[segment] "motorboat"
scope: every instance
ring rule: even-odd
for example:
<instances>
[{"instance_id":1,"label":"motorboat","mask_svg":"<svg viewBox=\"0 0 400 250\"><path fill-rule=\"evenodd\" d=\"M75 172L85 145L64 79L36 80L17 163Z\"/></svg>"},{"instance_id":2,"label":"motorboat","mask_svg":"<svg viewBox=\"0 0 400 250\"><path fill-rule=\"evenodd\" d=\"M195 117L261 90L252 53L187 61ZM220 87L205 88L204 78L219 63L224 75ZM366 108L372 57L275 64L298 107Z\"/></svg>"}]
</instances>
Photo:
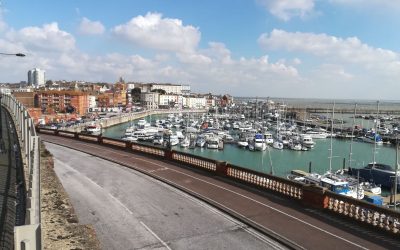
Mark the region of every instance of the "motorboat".
<instances>
[{"instance_id":1,"label":"motorboat","mask_svg":"<svg viewBox=\"0 0 400 250\"><path fill-rule=\"evenodd\" d=\"M163 145L164 141L163 137L160 135L155 135L153 139L153 144L156 145Z\"/></svg>"},{"instance_id":2,"label":"motorboat","mask_svg":"<svg viewBox=\"0 0 400 250\"><path fill-rule=\"evenodd\" d=\"M120 139L122 140L131 142L135 142L138 141L138 137L131 135L127 136L124 136Z\"/></svg>"},{"instance_id":3,"label":"motorboat","mask_svg":"<svg viewBox=\"0 0 400 250\"><path fill-rule=\"evenodd\" d=\"M89 125L85 127L85 131L87 134L98 135L101 133L101 127L97 125L93 124L91 125Z\"/></svg>"},{"instance_id":4,"label":"motorboat","mask_svg":"<svg viewBox=\"0 0 400 250\"><path fill-rule=\"evenodd\" d=\"M378 134L374 133L367 133L366 135L360 138L361 140L361 141L369 143L375 143L377 145L382 145L383 143L382 137Z\"/></svg>"},{"instance_id":5,"label":"motorboat","mask_svg":"<svg viewBox=\"0 0 400 250\"><path fill-rule=\"evenodd\" d=\"M207 142L207 148L210 149L218 149L219 145L219 140L216 138L210 138Z\"/></svg>"},{"instance_id":6,"label":"motorboat","mask_svg":"<svg viewBox=\"0 0 400 250\"><path fill-rule=\"evenodd\" d=\"M226 134L223 139L224 143L229 143L227 144L231 143L234 143L234 139L231 135L227 134Z\"/></svg>"},{"instance_id":7,"label":"motorboat","mask_svg":"<svg viewBox=\"0 0 400 250\"><path fill-rule=\"evenodd\" d=\"M205 136L201 136L201 135L197 137L196 142L196 146L200 147L204 147L206 142L205 138L203 137Z\"/></svg>"},{"instance_id":8,"label":"motorboat","mask_svg":"<svg viewBox=\"0 0 400 250\"><path fill-rule=\"evenodd\" d=\"M312 131L307 131L305 134L310 136L312 139L326 139L328 137L328 133L324 132L316 131L310 130Z\"/></svg>"},{"instance_id":9,"label":"motorboat","mask_svg":"<svg viewBox=\"0 0 400 250\"><path fill-rule=\"evenodd\" d=\"M247 138L243 137L242 137L237 141L237 145L240 147L247 147L249 144Z\"/></svg>"},{"instance_id":10,"label":"motorboat","mask_svg":"<svg viewBox=\"0 0 400 250\"><path fill-rule=\"evenodd\" d=\"M300 136L301 142L302 145L308 148L313 148L315 144L311 136L309 135L304 134Z\"/></svg>"},{"instance_id":11,"label":"motorboat","mask_svg":"<svg viewBox=\"0 0 400 250\"><path fill-rule=\"evenodd\" d=\"M274 141L273 136L271 133L267 132L265 133L264 134L264 139L267 144L273 144Z\"/></svg>"},{"instance_id":12,"label":"motorboat","mask_svg":"<svg viewBox=\"0 0 400 250\"><path fill-rule=\"evenodd\" d=\"M302 150L302 145L298 142L291 142L289 145L289 147L291 150L300 151Z\"/></svg>"},{"instance_id":13,"label":"motorboat","mask_svg":"<svg viewBox=\"0 0 400 250\"><path fill-rule=\"evenodd\" d=\"M164 138L164 144L168 145L169 144L171 146L175 146L179 144L179 140L177 135L173 134L172 135L168 135L168 137L166 138Z\"/></svg>"},{"instance_id":14,"label":"motorboat","mask_svg":"<svg viewBox=\"0 0 400 250\"><path fill-rule=\"evenodd\" d=\"M267 147L267 143L266 145L264 137L262 134L256 134L254 138L254 146L255 150L261 151L265 151Z\"/></svg>"},{"instance_id":15,"label":"motorboat","mask_svg":"<svg viewBox=\"0 0 400 250\"><path fill-rule=\"evenodd\" d=\"M180 147L184 148L188 148L190 145L190 141L188 137L185 137L180 143Z\"/></svg>"},{"instance_id":16,"label":"motorboat","mask_svg":"<svg viewBox=\"0 0 400 250\"><path fill-rule=\"evenodd\" d=\"M280 150L282 150L284 147L283 143L277 140L275 140L272 145L273 147L274 148Z\"/></svg>"}]
</instances>

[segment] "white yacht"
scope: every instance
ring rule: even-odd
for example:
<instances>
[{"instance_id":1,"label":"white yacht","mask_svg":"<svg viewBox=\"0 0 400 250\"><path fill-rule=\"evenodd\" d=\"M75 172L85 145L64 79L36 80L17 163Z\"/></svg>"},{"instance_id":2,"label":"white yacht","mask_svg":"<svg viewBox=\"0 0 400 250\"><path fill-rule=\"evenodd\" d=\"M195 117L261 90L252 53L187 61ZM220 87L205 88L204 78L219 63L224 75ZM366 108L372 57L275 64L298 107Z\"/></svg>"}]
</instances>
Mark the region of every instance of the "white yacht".
<instances>
[{"instance_id":1,"label":"white yacht","mask_svg":"<svg viewBox=\"0 0 400 250\"><path fill-rule=\"evenodd\" d=\"M210 149L218 149L219 144L219 140L216 138L210 138L207 142L207 148Z\"/></svg>"},{"instance_id":2,"label":"white yacht","mask_svg":"<svg viewBox=\"0 0 400 250\"><path fill-rule=\"evenodd\" d=\"M101 127L97 125L93 124L91 125L89 125L85 127L85 131L89 134L95 135L99 135L101 132Z\"/></svg>"},{"instance_id":3,"label":"white yacht","mask_svg":"<svg viewBox=\"0 0 400 250\"><path fill-rule=\"evenodd\" d=\"M264 136L261 134L256 134L254 140L254 146L255 150L261 151L265 151L267 149L267 145L265 141Z\"/></svg>"},{"instance_id":4,"label":"white yacht","mask_svg":"<svg viewBox=\"0 0 400 250\"><path fill-rule=\"evenodd\" d=\"M308 148L313 148L315 144L312 137L309 135L304 134L300 137L302 145Z\"/></svg>"},{"instance_id":5,"label":"white yacht","mask_svg":"<svg viewBox=\"0 0 400 250\"><path fill-rule=\"evenodd\" d=\"M306 135L308 135L313 139L326 139L328 137L328 133L324 132L316 131L308 131L307 130Z\"/></svg>"},{"instance_id":6,"label":"white yacht","mask_svg":"<svg viewBox=\"0 0 400 250\"><path fill-rule=\"evenodd\" d=\"M188 148L190 146L190 142L189 137L185 137L180 143L180 147L184 148Z\"/></svg>"},{"instance_id":7,"label":"white yacht","mask_svg":"<svg viewBox=\"0 0 400 250\"><path fill-rule=\"evenodd\" d=\"M277 140L276 139L273 143L273 148L277 149L282 150L284 146L283 143Z\"/></svg>"},{"instance_id":8,"label":"white yacht","mask_svg":"<svg viewBox=\"0 0 400 250\"><path fill-rule=\"evenodd\" d=\"M240 137L237 143L238 146L241 147L247 147L249 144L247 138L243 137L241 139Z\"/></svg>"},{"instance_id":9,"label":"white yacht","mask_svg":"<svg viewBox=\"0 0 400 250\"><path fill-rule=\"evenodd\" d=\"M163 145L164 141L163 137L160 135L155 135L153 139L153 144L156 145Z\"/></svg>"},{"instance_id":10,"label":"white yacht","mask_svg":"<svg viewBox=\"0 0 400 250\"><path fill-rule=\"evenodd\" d=\"M273 136L271 133L267 132L265 133L264 134L265 142L268 144L273 144L274 141Z\"/></svg>"},{"instance_id":11,"label":"white yacht","mask_svg":"<svg viewBox=\"0 0 400 250\"><path fill-rule=\"evenodd\" d=\"M205 138L203 137L205 136L199 135L196 140L196 146L200 147L204 147L204 146L206 142Z\"/></svg>"}]
</instances>

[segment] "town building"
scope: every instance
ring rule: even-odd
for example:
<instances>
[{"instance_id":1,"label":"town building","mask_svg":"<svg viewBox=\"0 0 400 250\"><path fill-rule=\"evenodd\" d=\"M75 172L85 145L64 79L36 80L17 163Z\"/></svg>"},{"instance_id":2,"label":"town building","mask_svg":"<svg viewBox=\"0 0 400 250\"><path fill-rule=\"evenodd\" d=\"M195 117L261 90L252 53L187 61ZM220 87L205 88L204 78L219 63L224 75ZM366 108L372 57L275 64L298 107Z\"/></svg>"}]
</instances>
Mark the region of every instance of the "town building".
<instances>
[{"instance_id":1,"label":"town building","mask_svg":"<svg viewBox=\"0 0 400 250\"><path fill-rule=\"evenodd\" d=\"M35 68L33 69L28 71L28 83L30 86L34 86L35 88L44 87L45 85L45 71L37 68Z\"/></svg>"},{"instance_id":2,"label":"town building","mask_svg":"<svg viewBox=\"0 0 400 250\"><path fill-rule=\"evenodd\" d=\"M151 83L151 91L158 90L164 90L166 94L172 94L181 95L185 93L186 94L190 93L190 86L188 85L175 84L163 83Z\"/></svg>"},{"instance_id":3,"label":"town building","mask_svg":"<svg viewBox=\"0 0 400 250\"><path fill-rule=\"evenodd\" d=\"M186 104L184 100L186 99L182 95L166 94L164 95L159 95L159 107L162 108L178 107L182 107Z\"/></svg>"},{"instance_id":4,"label":"town building","mask_svg":"<svg viewBox=\"0 0 400 250\"><path fill-rule=\"evenodd\" d=\"M187 96L185 99L186 103L184 106L184 107L189 108L194 108L199 109L207 107L207 99L204 97Z\"/></svg>"},{"instance_id":5,"label":"town building","mask_svg":"<svg viewBox=\"0 0 400 250\"><path fill-rule=\"evenodd\" d=\"M159 101L159 93L157 92L146 92L144 93L140 93L140 102L142 106L148 109L158 109Z\"/></svg>"},{"instance_id":6,"label":"town building","mask_svg":"<svg viewBox=\"0 0 400 250\"><path fill-rule=\"evenodd\" d=\"M80 91L57 91L51 90L53 91L38 91L34 96L34 108L42 108L43 111L47 113L55 113L59 112L72 113L76 113L82 115L87 113L89 101L88 103L88 94Z\"/></svg>"}]
</instances>

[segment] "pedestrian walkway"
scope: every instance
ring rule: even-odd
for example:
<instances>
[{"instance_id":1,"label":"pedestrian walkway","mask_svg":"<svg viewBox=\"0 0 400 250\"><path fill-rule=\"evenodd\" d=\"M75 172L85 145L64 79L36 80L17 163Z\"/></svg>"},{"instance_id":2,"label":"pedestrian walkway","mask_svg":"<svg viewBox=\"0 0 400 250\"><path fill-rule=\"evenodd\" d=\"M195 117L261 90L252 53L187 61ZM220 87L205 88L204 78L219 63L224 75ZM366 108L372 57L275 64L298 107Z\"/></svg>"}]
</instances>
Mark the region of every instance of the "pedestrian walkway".
<instances>
[{"instance_id":1,"label":"pedestrian walkway","mask_svg":"<svg viewBox=\"0 0 400 250\"><path fill-rule=\"evenodd\" d=\"M4 108L2 109L0 119L1 126L0 127L0 186L0 249L14 249L13 245L14 241L14 227L17 221L19 222L24 220L24 214L17 213L17 209L25 211L25 203L21 199L17 199L17 190L24 190L23 185L17 187L17 169L20 168L19 175L21 175L22 165L20 154L20 150L17 137L13 123L9 115ZM22 194L25 192L19 192Z\"/></svg>"}]
</instances>

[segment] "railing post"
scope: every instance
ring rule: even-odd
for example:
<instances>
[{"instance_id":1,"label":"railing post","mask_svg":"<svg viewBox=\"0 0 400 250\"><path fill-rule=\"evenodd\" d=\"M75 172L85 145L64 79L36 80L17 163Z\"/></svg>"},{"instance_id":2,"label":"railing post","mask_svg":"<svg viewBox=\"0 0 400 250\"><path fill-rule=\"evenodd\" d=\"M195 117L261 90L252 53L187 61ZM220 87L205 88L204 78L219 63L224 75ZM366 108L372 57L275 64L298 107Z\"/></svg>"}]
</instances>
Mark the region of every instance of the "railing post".
<instances>
[{"instance_id":1,"label":"railing post","mask_svg":"<svg viewBox=\"0 0 400 250\"><path fill-rule=\"evenodd\" d=\"M98 144L103 144L103 139L102 135L98 135L100 136L97 136L97 140Z\"/></svg>"},{"instance_id":2,"label":"railing post","mask_svg":"<svg viewBox=\"0 0 400 250\"><path fill-rule=\"evenodd\" d=\"M133 143L131 141L127 141L125 142L126 146L125 146L127 151L130 151L132 148Z\"/></svg>"},{"instance_id":3,"label":"railing post","mask_svg":"<svg viewBox=\"0 0 400 250\"><path fill-rule=\"evenodd\" d=\"M327 207L328 205L328 198L325 192L326 189L322 187L313 185L306 185L303 187L302 198L302 203L307 206L310 206L314 208L322 209Z\"/></svg>"},{"instance_id":4,"label":"railing post","mask_svg":"<svg viewBox=\"0 0 400 250\"><path fill-rule=\"evenodd\" d=\"M229 163L221 161L217 161L216 166L216 171L217 175L222 176L227 176L227 164Z\"/></svg>"},{"instance_id":5,"label":"railing post","mask_svg":"<svg viewBox=\"0 0 400 250\"><path fill-rule=\"evenodd\" d=\"M164 153L165 151L164 158L167 160L172 160L173 158L173 150L167 149L165 149Z\"/></svg>"}]
</instances>

